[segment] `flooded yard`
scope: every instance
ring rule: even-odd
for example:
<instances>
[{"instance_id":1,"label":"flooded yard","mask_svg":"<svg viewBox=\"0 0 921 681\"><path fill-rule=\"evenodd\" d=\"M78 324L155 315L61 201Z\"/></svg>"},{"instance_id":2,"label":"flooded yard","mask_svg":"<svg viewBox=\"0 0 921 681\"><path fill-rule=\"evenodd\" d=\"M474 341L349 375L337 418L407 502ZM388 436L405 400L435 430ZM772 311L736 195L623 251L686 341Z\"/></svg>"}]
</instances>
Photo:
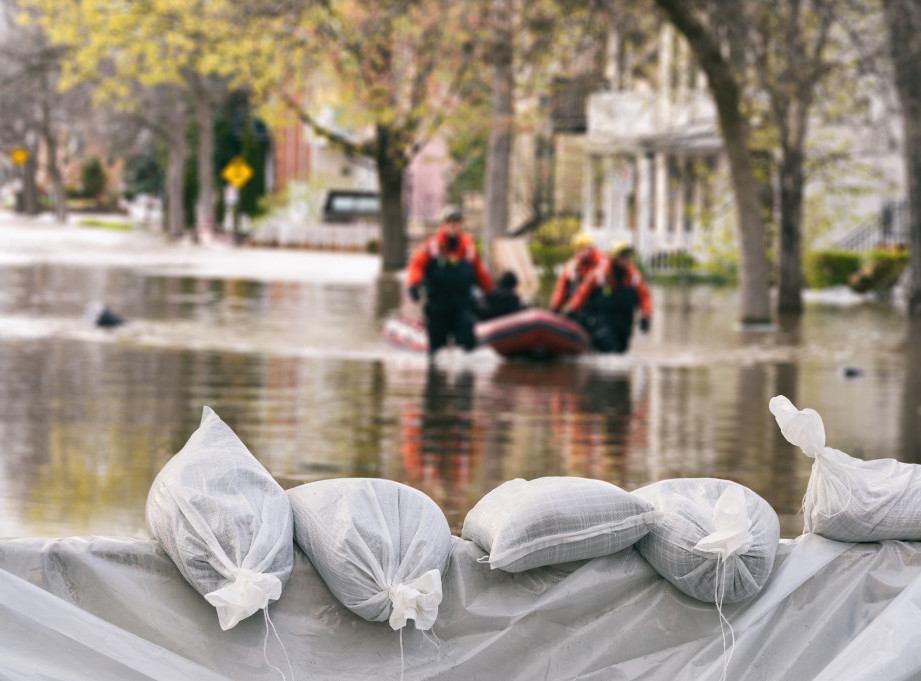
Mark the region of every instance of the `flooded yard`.
<instances>
[{"instance_id":1,"label":"flooded yard","mask_svg":"<svg viewBox=\"0 0 921 681\"><path fill-rule=\"evenodd\" d=\"M153 477L196 428L204 405L212 406L283 486L338 476L386 477L418 487L439 502L456 534L468 509L488 491L509 478L567 475L601 478L629 490L666 477L732 478L762 495L780 515L783 536L796 536L802 529L801 503L812 462L783 439L766 405L771 396L785 393L798 407L814 407L824 418L829 445L855 456L921 462L921 345L897 306L839 295L809 300L805 316L755 331L738 327L735 291L709 288L653 288L654 318L651 334L637 337L628 356L596 356L545 364L504 361L487 348L467 356L450 352L434 361L383 344L383 321L399 306L400 280L379 273L375 259L365 255L167 247L132 236L85 237L86 230L37 227L35 233L0 222L0 536L146 535L143 506ZM86 326L81 318L85 306L100 299L131 321L111 331Z\"/></svg>"}]
</instances>

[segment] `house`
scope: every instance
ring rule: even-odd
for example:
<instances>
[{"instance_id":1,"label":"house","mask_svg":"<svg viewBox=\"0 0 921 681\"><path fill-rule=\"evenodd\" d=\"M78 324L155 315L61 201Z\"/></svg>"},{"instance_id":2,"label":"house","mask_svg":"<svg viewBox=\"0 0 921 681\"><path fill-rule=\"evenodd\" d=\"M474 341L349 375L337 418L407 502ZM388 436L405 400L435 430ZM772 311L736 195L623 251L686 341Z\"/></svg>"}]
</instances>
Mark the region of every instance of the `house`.
<instances>
[{"instance_id":1,"label":"house","mask_svg":"<svg viewBox=\"0 0 921 681\"><path fill-rule=\"evenodd\" d=\"M619 240L630 242L647 258L663 252L686 251L705 261L716 243L722 248L735 240L735 212L727 162L719 132L717 114L702 72L694 67L687 44L670 24L662 22L656 37L656 66L651 77L631 78L617 72L618 62L610 60L608 80L626 86L596 91L587 100L582 176L582 230L593 236L600 246ZM822 127L818 120L812 127L811 150L833 148L849 157L849 170L832 180L862 190L848 194L820 181L807 184L807 219L831 225L831 229L812 240L816 243L836 244L857 228L884 220L894 198L902 195L904 184L901 156L898 146L898 119L878 102L870 108L871 120L862 127ZM772 197L766 197L766 209L773 210Z\"/></svg>"}]
</instances>

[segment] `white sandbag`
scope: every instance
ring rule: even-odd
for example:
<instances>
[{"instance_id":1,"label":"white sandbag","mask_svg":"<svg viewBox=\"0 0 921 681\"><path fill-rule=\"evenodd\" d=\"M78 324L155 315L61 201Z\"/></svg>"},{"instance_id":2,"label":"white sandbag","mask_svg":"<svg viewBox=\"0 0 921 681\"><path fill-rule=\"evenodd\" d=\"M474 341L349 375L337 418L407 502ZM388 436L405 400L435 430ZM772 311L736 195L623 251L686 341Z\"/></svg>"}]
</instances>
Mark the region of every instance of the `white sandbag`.
<instances>
[{"instance_id":1,"label":"white sandbag","mask_svg":"<svg viewBox=\"0 0 921 681\"><path fill-rule=\"evenodd\" d=\"M585 478L548 476L528 481L520 478L507 481L486 494L466 515L461 537L473 541L487 553L490 567L510 572L519 572L538 567L597 557L614 553L634 544L649 531L656 516L650 504L605 481Z\"/></svg>"},{"instance_id":2,"label":"white sandbag","mask_svg":"<svg viewBox=\"0 0 921 681\"><path fill-rule=\"evenodd\" d=\"M154 480L147 499L146 520L149 530L189 583L216 608L221 628L227 630L280 596L293 568L293 521L290 503L284 491L235 434L209 407L205 406L200 425L180 451L169 460Z\"/></svg>"},{"instance_id":3,"label":"white sandbag","mask_svg":"<svg viewBox=\"0 0 921 681\"><path fill-rule=\"evenodd\" d=\"M667 479L635 490L633 494L649 502L661 515L648 534L637 543L637 549L662 576L683 592L701 601L720 603L737 602L751 597L759 592L772 572L779 540L779 520L776 513L766 501L750 489L731 481L711 478Z\"/></svg>"},{"instance_id":4,"label":"white sandbag","mask_svg":"<svg viewBox=\"0 0 921 681\"><path fill-rule=\"evenodd\" d=\"M447 520L438 505L424 493L401 483L383 479L346 478L312 482L288 490L294 516L295 539L335 597L354 613L369 621L388 621L394 630L403 628L413 618L417 629L428 630L434 624L442 598L442 579L451 555L453 540Z\"/></svg>"},{"instance_id":5,"label":"white sandbag","mask_svg":"<svg viewBox=\"0 0 921 681\"><path fill-rule=\"evenodd\" d=\"M891 539L914 541L921 540L921 465L898 462L890 458L865 461L852 457L841 451L825 446L825 430L821 416L812 409L797 410L786 396L779 395L770 400L769 407L786 439L814 460L803 504L805 532L844 542L867 542Z\"/></svg>"}]
</instances>

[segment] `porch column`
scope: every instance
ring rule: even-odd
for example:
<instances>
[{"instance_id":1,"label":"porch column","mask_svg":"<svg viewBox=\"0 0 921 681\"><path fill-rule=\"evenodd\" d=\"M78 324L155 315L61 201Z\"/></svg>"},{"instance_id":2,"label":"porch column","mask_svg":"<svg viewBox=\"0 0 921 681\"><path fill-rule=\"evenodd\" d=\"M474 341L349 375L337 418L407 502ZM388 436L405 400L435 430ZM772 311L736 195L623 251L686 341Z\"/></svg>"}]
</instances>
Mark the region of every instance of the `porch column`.
<instances>
[{"instance_id":1,"label":"porch column","mask_svg":"<svg viewBox=\"0 0 921 681\"><path fill-rule=\"evenodd\" d=\"M654 167L655 179L654 196L655 216L654 221L655 247L657 251L661 245L662 240L666 238L668 214L668 178L667 157L665 152L657 151L654 158Z\"/></svg>"},{"instance_id":2,"label":"porch column","mask_svg":"<svg viewBox=\"0 0 921 681\"><path fill-rule=\"evenodd\" d=\"M646 257L652 246L651 222L652 214L651 199L652 201L651 170L650 156L643 152L636 156L636 171L637 175L636 190L637 238L636 247L641 256Z\"/></svg>"},{"instance_id":3,"label":"porch column","mask_svg":"<svg viewBox=\"0 0 921 681\"><path fill-rule=\"evenodd\" d=\"M616 226L617 214L617 205L616 184L617 180L615 158L611 155L607 155L602 159L603 167L603 177L602 194L603 208L602 227L605 237L609 238Z\"/></svg>"},{"instance_id":4,"label":"porch column","mask_svg":"<svg viewBox=\"0 0 921 681\"><path fill-rule=\"evenodd\" d=\"M582 231L588 233L594 228L595 221L594 216L596 211L595 204L595 194L594 190L595 180L595 156L588 154L586 159L583 176L582 199Z\"/></svg>"}]
</instances>

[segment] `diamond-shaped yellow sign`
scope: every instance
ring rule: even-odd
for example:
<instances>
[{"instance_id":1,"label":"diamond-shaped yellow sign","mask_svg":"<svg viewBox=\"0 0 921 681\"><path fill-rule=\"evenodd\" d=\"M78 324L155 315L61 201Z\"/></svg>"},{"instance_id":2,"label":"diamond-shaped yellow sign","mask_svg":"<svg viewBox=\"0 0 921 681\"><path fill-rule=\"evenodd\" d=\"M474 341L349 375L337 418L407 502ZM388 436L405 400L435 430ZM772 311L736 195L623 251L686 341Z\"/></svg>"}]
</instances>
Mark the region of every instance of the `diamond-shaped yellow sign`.
<instances>
[{"instance_id":1,"label":"diamond-shaped yellow sign","mask_svg":"<svg viewBox=\"0 0 921 681\"><path fill-rule=\"evenodd\" d=\"M21 147L15 147L10 154L11 160L17 165L22 165L28 160L29 156L29 152L25 148Z\"/></svg>"},{"instance_id":2,"label":"diamond-shaped yellow sign","mask_svg":"<svg viewBox=\"0 0 921 681\"><path fill-rule=\"evenodd\" d=\"M224 168L221 175L224 179L238 189L242 187L253 175L253 170L242 157L237 156L232 159Z\"/></svg>"}]
</instances>

